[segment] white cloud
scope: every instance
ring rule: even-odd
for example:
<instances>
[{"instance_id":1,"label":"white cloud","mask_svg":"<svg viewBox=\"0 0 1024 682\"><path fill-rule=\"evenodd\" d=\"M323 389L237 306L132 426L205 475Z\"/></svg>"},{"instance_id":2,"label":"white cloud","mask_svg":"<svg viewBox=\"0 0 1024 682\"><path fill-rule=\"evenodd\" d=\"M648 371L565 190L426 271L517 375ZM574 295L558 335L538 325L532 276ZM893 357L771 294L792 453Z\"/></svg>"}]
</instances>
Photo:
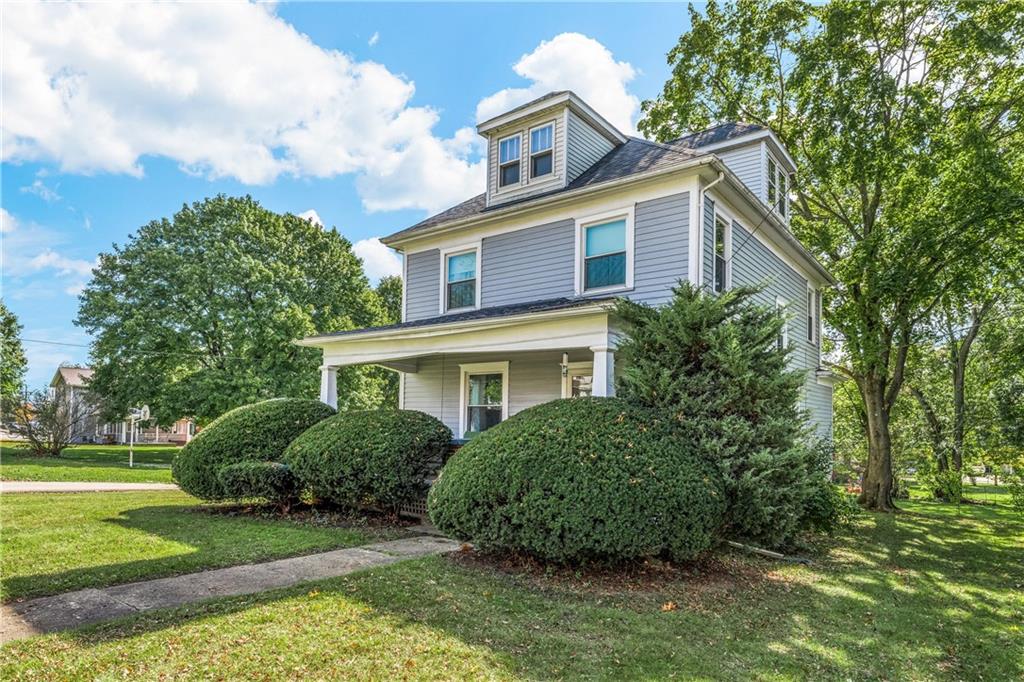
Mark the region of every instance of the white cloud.
<instances>
[{"instance_id":1,"label":"white cloud","mask_svg":"<svg viewBox=\"0 0 1024 682\"><path fill-rule=\"evenodd\" d=\"M310 221L319 226L324 227L324 223L315 209L310 209L301 213L297 214L297 218L298 217L305 220Z\"/></svg>"},{"instance_id":2,"label":"white cloud","mask_svg":"<svg viewBox=\"0 0 1024 682\"><path fill-rule=\"evenodd\" d=\"M76 275L85 277L90 276L93 268L97 266L97 262L71 258L64 256L53 250L48 248L34 257L29 263L29 267L34 270L52 269L62 276Z\"/></svg>"},{"instance_id":3,"label":"white cloud","mask_svg":"<svg viewBox=\"0 0 1024 682\"><path fill-rule=\"evenodd\" d=\"M14 232L17 228L18 223L15 217L4 208L0 207L0 233L4 234Z\"/></svg>"},{"instance_id":4,"label":"white cloud","mask_svg":"<svg viewBox=\"0 0 1024 682\"><path fill-rule=\"evenodd\" d=\"M372 35L368 41L368 46L375 46L379 42L380 36L379 32L375 31Z\"/></svg>"},{"instance_id":5,"label":"white cloud","mask_svg":"<svg viewBox=\"0 0 1024 682\"><path fill-rule=\"evenodd\" d=\"M627 84L636 76L636 71L628 62L617 62L611 52L597 40L578 33L562 33L547 41L543 41L531 52L522 56L513 68L516 73L531 82L527 87L504 89L482 100L477 106L477 121L483 121L549 92L557 90L572 90L612 124L626 134L636 134L635 125L639 111L640 100L627 90Z\"/></svg>"},{"instance_id":6,"label":"white cloud","mask_svg":"<svg viewBox=\"0 0 1024 682\"><path fill-rule=\"evenodd\" d=\"M377 238L359 240L353 246L353 251L363 261L365 274L372 283L378 282L381 278L394 275L401 276L402 272L402 261L395 251L386 246Z\"/></svg>"},{"instance_id":7,"label":"white cloud","mask_svg":"<svg viewBox=\"0 0 1024 682\"><path fill-rule=\"evenodd\" d=\"M48 203L52 203L61 199L61 197L56 190L52 189L45 184L41 178L36 178L31 185L21 187L19 192L34 194Z\"/></svg>"},{"instance_id":8,"label":"white cloud","mask_svg":"<svg viewBox=\"0 0 1024 682\"><path fill-rule=\"evenodd\" d=\"M212 178L232 177L248 184L270 183L281 175L325 177L354 173L369 210L441 209L481 190L484 176L484 163L473 160L479 149L460 135L447 140L432 135L439 113L428 107L412 106L414 83L381 65L322 48L274 14L273 6L244 3L110 4L39 3L6 6L2 52L5 113L3 122L4 160L55 160L63 172L144 174L141 157L152 154L176 160L184 171Z\"/></svg>"}]
</instances>

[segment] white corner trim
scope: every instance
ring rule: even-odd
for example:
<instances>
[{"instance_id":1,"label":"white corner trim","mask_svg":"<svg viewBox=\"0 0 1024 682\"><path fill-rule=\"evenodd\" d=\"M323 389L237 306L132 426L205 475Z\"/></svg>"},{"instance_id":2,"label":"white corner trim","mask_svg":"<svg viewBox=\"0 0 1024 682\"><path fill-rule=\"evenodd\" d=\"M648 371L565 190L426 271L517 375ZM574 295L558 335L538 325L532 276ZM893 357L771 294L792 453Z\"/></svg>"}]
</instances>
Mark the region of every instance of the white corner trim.
<instances>
[{"instance_id":1,"label":"white corner trim","mask_svg":"<svg viewBox=\"0 0 1024 682\"><path fill-rule=\"evenodd\" d=\"M789 327L790 317L788 308L789 302L781 296L777 294L776 299L776 309L782 313L784 322L782 331L783 337L783 346L788 347L790 342L789 333Z\"/></svg>"},{"instance_id":2,"label":"white corner trim","mask_svg":"<svg viewBox=\"0 0 1024 682\"><path fill-rule=\"evenodd\" d=\"M402 252L402 294L401 317L401 322L405 322L407 318L407 302L408 297L407 293L408 273L408 254Z\"/></svg>"},{"instance_id":3,"label":"white corner trim","mask_svg":"<svg viewBox=\"0 0 1024 682\"><path fill-rule=\"evenodd\" d=\"M695 175L686 190L689 194L689 205L690 211L689 216L688 257L687 272L688 280L694 287L699 286L699 255L701 247L702 211L703 194L699 175Z\"/></svg>"},{"instance_id":4,"label":"white corner trim","mask_svg":"<svg viewBox=\"0 0 1024 682\"><path fill-rule=\"evenodd\" d=\"M481 261L482 251L482 240L438 250L440 254L439 315L443 315L450 312L460 312L481 307L482 275ZM447 309L447 271L448 257L474 251L476 255L476 271L475 304L472 308Z\"/></svg>"},{"instance_id":5,"label":"white corner trim","mask_svg":"<svg viewBox=\"0 0 1024 682\"><path fill-rule=\"evenodd\" d=\"M496 362L460 364L460 398L459 431L458 438L464 438L467 428L468 404L468 379L471 375L500 373L502 377L502 422L508 418L509 402L509 361L500 361Z\"/></svg>"},{"instance_id":6,"label":"white corner trim","mask_svg":"<svg viewBox=\"0 0 1024 682\"><path fill-rule=\"evenodd\" d=\"M576 296L613 293L617 291L633 290L634 284L635 237L635 202L613 208L603 209L599 212L583 215L575 218L574 273L575 292ZM584 256L585 252L583 244L585 228L619 219L625 219L626 265L625 284L597 289L584 290Z\"/></svg>"}]
</instances>

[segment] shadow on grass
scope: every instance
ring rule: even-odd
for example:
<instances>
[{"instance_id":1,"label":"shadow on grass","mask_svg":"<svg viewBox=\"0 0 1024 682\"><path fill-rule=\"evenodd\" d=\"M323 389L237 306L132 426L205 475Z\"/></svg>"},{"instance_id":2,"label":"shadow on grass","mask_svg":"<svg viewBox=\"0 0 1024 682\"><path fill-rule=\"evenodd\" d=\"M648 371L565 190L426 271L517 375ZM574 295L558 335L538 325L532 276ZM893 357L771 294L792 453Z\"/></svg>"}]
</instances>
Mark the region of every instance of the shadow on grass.
<instances>
[{"instance_id":1,"label":"shadow on grass","mask_svg":"<svg viewBox=\"0 0 1024 682\"><path fill-rule=\"evenodd\" d=\"M692 600L694 586L682 580L647 593L610 596L537 583L536 579L461 566L443 558L407 562L316 584L315 593L309 585L153 614L72 633L76 641L87 647L186 624L197 618L235 619L255 631L266 621L303 619L304 605L323 614L295 625L294 647L315 647L345 622L332 622L330 613L359 606L365 628L390 628L399 642L406 633L428 629L438 639L487 651L491 663L531 677L688 677L741 678L790 677L1022 679L1024 672L1020 626L1024 605L1019 586L1024 582L1024 523L999 509L957 515L953 507L912 503L898 515L864 515L853 532L836 539L823 540L814 566L801 567L744 559L761 570L763 581ZM676 610L661 610L669 600L684 605ZM248 615L258 606L260 617Z\"/></svg>"},{"instance_id":2,"label":"shadow on grass","mask_svg":"<svg viewBox=\"0 0 1024 682\"><path fill-rule=\"evenodd\" d=\"M112 534L100 531L94 539L102 545L94 550L116 557L134 556L132 560L101 563L50 573L4 576L4 591L8 598L28 598L49 595L92 587L102 587L211 569L270 560L363 544L389 535L385 530L354 526L349 527L311 521L261 517L255 514L231 514L220 508L207 510L187 505L155 505L120 511L103 521L128 532ZM82 552L94 551L88 547L81 547Z\"/></svg>"}]
</instances>

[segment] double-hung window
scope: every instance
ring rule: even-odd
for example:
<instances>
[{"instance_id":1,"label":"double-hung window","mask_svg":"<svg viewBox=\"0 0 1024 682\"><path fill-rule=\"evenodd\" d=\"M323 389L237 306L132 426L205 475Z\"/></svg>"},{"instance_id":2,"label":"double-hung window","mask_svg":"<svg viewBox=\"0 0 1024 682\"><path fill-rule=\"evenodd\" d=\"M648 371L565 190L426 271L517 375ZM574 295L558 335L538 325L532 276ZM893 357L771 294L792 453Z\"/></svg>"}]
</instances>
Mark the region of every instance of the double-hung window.
<instances>
[{"instance_id":1,"label":"double-hung window","mask_svg":"<svg viewBox=\"0 0 1024 682\"><path fill-rule=\"evenodd\" d=\"M816 294L814 289L808 287L807 294L807 340L811 343L815 343L817 338L817 327Z\"/></svg>"},{"instance_id":2,"label":"double-hung window","mask_svg":"<svg viewBox=\"0 0 1024 682\"><path fill-rule=\"evenodd\" d=\"M477 303L477 250L473 250L445 256L446 283L445 287L446 303L446 310L453 310L476 307Z\"/></svg>"},{"instance_id":3,"label":"double-hung window","mask_svg":"<svg viewBox=\"0 0 1024 682\"><path fill-rule=\"evenodd\" d=\"M583 261L583 287L585 291L627 285L627 222L626 217L583 227L584 256Z\"/></svg>"},{"instance_id":4,"label":"double-hung window","mask_svg":"<svg viewBox=\"0 0 1024 682\"><path fill-rule=\"evenodd\" d=\"M727 246L729 226L728 220L720 214L716 214L715 219L714 264L714 292L719 293L725 291L728 286L728 273Z\"/></svg>"},{"instance_id":5,"label":"double-hung window","mask_svg":"<svg viewBox=\"0 0 1024 682\"><path fill-rule=\"evenodd\" d=\"M498 181L499 187L505 187L511 185L518 184L520 180L520 134L510 136L498 141L499 170L499 177Z\"/></svg>"},{"instance_id":6,"label":"double-hung window","mask_svg":"<svg viewBox=\"0 0 1024 682\"><path fill-rule=\"evenodd\" d=\"M540 127L530 130L530 175L531 179L551 174L553 170L553 140L554 124L550 123Z\"/></svg>"},{"instance_id":7,"label":"double-hung window","mask_svg":"<svg viewBox=\"0 0 1024 682\"><path fill-rule=\"evenodd\" d=\"M767 162L767 197L770 208L777 211L781 216L785 217L788 209L788 177L784 169L769 155Z\"/></svg>"}]
</instances>

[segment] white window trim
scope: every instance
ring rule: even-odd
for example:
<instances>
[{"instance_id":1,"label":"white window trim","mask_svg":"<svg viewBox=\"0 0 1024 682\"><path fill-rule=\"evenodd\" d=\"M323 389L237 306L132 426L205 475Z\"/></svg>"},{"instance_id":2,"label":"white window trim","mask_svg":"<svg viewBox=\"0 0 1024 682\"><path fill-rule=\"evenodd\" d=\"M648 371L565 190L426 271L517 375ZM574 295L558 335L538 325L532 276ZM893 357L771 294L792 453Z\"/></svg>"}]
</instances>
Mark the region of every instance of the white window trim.
<instances>
[{"instance_id":1,"label":"white window trim","mask_svg":"<svg viewBox=\"0 0 1024 682\"><path fill-rule=\"evenodd\" d=\"M732 282L733 228L734 219L729 211L723 209L720 202L716 200L715 202L712 239L712 277L709 290L714 292L714 284L716 272L716 267L714 255L714 236L715 222L720 217L725 221L726 225L724 249L725 271L725 279L723 292L728 291L732 288Z\"/></svg>"},{"instance_id":2,"label":"white window trim","mask_svg":"<svg viewBox=\"0 0 1024 682\"><path fill-rule=\"evenodd\" d=\"M572 362L568 363L568 373L562 379L562 391L561 398L571 398L572 382L573 376L584 376L588 375L593 376L593 361L580 361L578 362Z\"/></svg>"},{"instance_id":3,"label":"white window trim","mask_svg":"<svg viewBox=\"0 0 1024 682\"><path fill-rule=\"evenodd\" d=\"M555 141L556 125L556 120L554 119L528 128L526 138L529 144L529 148L527 158L527 183L529 184L534 182L541 183L545 182L556 176L556 157L555 153L556 147ZM539 153L545 153L549 151L552 155L551 172L534 178L532 174L532 160L535 154L532 145L532 134L536 130L551 126L551 148Z\"/></svg>"},{"instance_id":4,"label":"white window trim","mask_svg":"<svg viewBox=\"0 0 1024 682\"><path fill-rule=\"evenodd\" d=\"M783 344L783 348L789 348L790 343L789 332L789 318L787 309L789 304L787 300L782 297L777 295L776 298L776 309L782 313L783 317L783 326L782 330Z\"/></svg>"},{"instance_id":5,"label":"white window trim","mask_svg":"<svg viewBox=\"0 0 1024 682\"><path fill-rule=\"evenodd\" d=\"M482 282L481 241L471 243L440 250L440 281L439 304L439 314L453 313L479 309L481 305ZM447 281L448 257L470 252L476 252L476 275L475 306L452 309L449 309L447 303Z\"/></svg>"},{"instance_id":6,"label":"white window trim","mask_svg":"<svg viewBox=\"0 0 1024 682\"><path fill-rule=\"evenodd\" d=\"M501 361L497 362L460 364L460 389L459 438L465 438L468 412L468 378L472 375L501 373L502 377L502 421L508 420L509 400L509 361Z\"/></svg>"},{"instance_id":7,"label":"white window trim","mask_svg":"<svg viewBox=\"0 0 1024 682\"><path fill-rule=\"evenodd\" d=\"M586 296L606 294L616 292L632 290L634 286L635 231L634 227L635 203L627 206L575 218L575 295L580 296ZM586 290L584 288L584 268L585 250L583 242L586 227L609 222L618 219L625 219L626 225L626 271L625 284Z\"/></svg>"},{"instance_id":8,"label":"white window trim","mask_svg":"<svg viewBox=\"0 0 1024 682\"><path fill-rule=\"evenodd\" d=\"M497 139L495 151L496 171L495 188L496 192L508 191L514 188L520 188L523 184L523 150L524 146L523 131L520 130L513 133ZM519 156L517 160L519 164L519 178L517 182L506 185L501 185L501 169L503 165L511 164L511 161L502 164L500 160L500 148L502 142L514 138L519 138Z\"/></svg>"},{"instance_id":9,"label":"white window trim","mask_svg":"<svg viewBox=\"0 0 1024 682\"><path fill-rule=\"evenodd\" d=\"M816 308L817 297L815 287L807 286L807 315L805 319L809 318L810 323L808 326L810 333L809 338L806 340L813 345L817 345L820 333L818 328L819 324L818 314Z\"/></svg>"}]
</instances>

